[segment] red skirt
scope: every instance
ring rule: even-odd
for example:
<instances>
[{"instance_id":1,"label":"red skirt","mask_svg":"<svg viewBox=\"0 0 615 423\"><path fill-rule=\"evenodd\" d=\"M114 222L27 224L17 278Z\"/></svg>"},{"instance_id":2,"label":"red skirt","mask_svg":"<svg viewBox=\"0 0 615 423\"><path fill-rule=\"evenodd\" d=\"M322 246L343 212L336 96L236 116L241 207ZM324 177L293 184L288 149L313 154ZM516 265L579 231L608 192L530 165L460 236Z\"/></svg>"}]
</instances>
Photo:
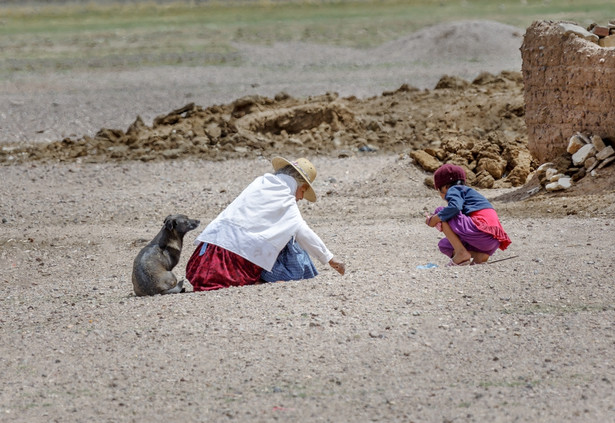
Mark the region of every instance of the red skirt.
<instances>
[{"instance_id":1,"label":"red skirt","mask_svg":"<svg viewBox=\"0 0 615 423\"><path fill-rule=\"evenodd\" d=\"M200 243L195 250L188 262L186 268L186 277L192 285L195 291L203 291L212 290L234 286L252 285L258 282L263 269L242 257L230 251L212 244L208 244L203 255L199 255L204 243Z\"/></svg>"},{"instance_id":2,"label":"red skirt","mask_svg":"<svg viewBox=\"0 0 615 423\"><path fill-rule=\"evenodd\" d=\"M499 249L504 250L511 244L511 240L501 225L498 215L494 209L483 209L470 213L470 217L477 228L481 231L491 235L500 242Z\"/></svg>"}]
</instances>

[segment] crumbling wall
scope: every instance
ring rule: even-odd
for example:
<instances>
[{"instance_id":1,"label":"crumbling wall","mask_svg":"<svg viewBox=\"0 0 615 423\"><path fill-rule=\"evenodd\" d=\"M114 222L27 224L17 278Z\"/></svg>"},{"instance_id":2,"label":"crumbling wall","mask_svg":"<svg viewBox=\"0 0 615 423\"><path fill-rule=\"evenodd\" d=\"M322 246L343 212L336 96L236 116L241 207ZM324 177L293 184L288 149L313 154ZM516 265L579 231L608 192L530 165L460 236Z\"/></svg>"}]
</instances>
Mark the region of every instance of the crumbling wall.
<instances>
[{"instance_id":1,"label":"crumbling wall","mask_svg":"<svg viewBox=\"0 0 615 423\"><path fill-rule=\"evenodd\" d=\"M521 49L522 59L522 71L524 83L525 117L528 134L528 147L533 157L541 163L553 160L566 152L567 146L572 135L578 132L598 135L604 139L615 140L615 48L599 46L597 37L592 41L590 36L586 36L570 30L569 24L546 21L539 21L532 24L526 31Z\"/></svg>"}]
</instances>

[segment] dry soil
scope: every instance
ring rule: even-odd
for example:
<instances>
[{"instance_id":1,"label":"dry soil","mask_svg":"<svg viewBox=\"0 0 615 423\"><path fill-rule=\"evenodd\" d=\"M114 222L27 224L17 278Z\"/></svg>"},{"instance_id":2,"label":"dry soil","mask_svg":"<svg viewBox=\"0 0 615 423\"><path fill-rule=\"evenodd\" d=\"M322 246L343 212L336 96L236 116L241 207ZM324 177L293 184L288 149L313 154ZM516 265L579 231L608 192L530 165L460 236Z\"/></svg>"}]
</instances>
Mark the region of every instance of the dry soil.
<instances>
[{"instance_id":1,"label":"dry soil","mask_svg":"<svg viewBox=\"0 0 615 423\"><path fill-rule=\"evenodd\" d=\"M423 182L429 175L408 156L414 149L432 147L448 130L465 136L500 133L492 142L523 142L522 110L510 106L508 117L491 113L505 104L518 105L519 84L508 71L519 72L520 31L493 31L492 23L475 23L465 27L502 37L502 48L484 49L459 34L447 41L463 40L448 54L435 54L445 41L427 38L400 40L367 55L374 58L410 45L430 60L419 67L404 63L385 74L376 67L309 67L343 58L356 59L361 52L306 46L278 66L265 60L287 58L256 49L249 66L226 69L144 69L128 72L67 75L23 75L2 83L0 113L5 146L1 168L0 314L0 420L8 422L325 421L398 421L402 422L509 421L581 422L615 421L615 312L614 263L609 249L614 239L615 194L608 184L609 170L583 181L571 193L527 196L528 184L480 191L492 200L513 243L493 256L491 265L451 268L435 246L441 234L425 225L423 214L443 203ZM180 212L203 221L199 229L186 235L185 250L175 272L181 277L195 237L254 177L270 170L269 159L280 152L288 156L308 155L318 169L316 204L301 204L303 216L334 253L348 264L345 277L318 263L319 276L311 280L145 298L132 295L131 272L133 257L159 230L166 215ZM191 102L205 115L212 111L211 133L193 134L190 145L204 148L188 152L167 144L189 113L169 113ZM288 131L296 111L271 125L250 126L245 117L291 106L307 108L315 99L336 113L304 113L298 123L320 116L317 126ZM110 137L125 139L138 116L143 117L131 148L111 154L122 142L99 144ZM504 99L480 112L467 96ZM433 89L444 74L461 77L446 87ZM495 76L490 84L472 83L484 70ZM167 132L151 145L144 143L166 124ZM273 51L297 52L297 46L279 45ZM156 128L155 117L178 117ZM140 148L152 157L127 156ZM470 120L476 131L461 126ZM450 113L432 120L444 108Z\"/></svg>"}]
</instances>

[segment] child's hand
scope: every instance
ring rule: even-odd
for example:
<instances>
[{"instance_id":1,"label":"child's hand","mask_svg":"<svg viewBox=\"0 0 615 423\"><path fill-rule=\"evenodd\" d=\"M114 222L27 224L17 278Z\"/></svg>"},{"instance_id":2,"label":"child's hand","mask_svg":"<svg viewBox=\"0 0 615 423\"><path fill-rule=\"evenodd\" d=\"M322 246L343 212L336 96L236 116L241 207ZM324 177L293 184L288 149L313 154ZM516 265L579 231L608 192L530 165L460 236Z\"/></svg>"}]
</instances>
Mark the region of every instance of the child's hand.
<instances>
[{"instance_id":1,"label":"child's hand","mask_svg":"<svg viewBox=\"0 0 615 423\"><path fill-rule=\"evenodd\" d=\"M442 232L442 224L438 219L434 220L433 217L436 215L430 215L426 213L425 216L426 216L426 220L425 222L428 226L433 227L435 227L438 231ZM436 223L433 222L437 220L438 220Z\"/></svg>"}]
</instances>

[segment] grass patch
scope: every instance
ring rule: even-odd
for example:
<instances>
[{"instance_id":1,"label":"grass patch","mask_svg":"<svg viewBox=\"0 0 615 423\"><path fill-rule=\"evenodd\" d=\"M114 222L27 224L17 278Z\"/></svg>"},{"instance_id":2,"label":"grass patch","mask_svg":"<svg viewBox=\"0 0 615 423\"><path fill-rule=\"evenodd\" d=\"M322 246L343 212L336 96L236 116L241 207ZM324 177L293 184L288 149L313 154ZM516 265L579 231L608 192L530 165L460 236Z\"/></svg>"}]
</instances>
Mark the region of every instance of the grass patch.
<instances>
[{"instance_id":1,"label":"grass patch","mask_svg":"<svg viewBox=\"0 0 615 423\"><path fill-rule=\"evenodd\" d=\"M373 1L311 1L277 2L259 1L194 3L189 1L160 4L145 1L126 4L110 1L31 6L11 5L0 6L0 71L54 71L60 69L136 67L154 65L177 64L196 66L212 64L236 64L238 59L232 43L272 44L276 42L295 41L361 48L371 47L409 34L423 27L441 22L465 19L488 19L526 28L533 20L548 19L574 20L585 26L593 21L605 24L607 17L615 16L615 4L610 0L590 0L582 3L565 0L528 0L524 3L518 0L501 0L497 2L487 0L445 1L435 0Z\"/></svg>"}]
</instances>

